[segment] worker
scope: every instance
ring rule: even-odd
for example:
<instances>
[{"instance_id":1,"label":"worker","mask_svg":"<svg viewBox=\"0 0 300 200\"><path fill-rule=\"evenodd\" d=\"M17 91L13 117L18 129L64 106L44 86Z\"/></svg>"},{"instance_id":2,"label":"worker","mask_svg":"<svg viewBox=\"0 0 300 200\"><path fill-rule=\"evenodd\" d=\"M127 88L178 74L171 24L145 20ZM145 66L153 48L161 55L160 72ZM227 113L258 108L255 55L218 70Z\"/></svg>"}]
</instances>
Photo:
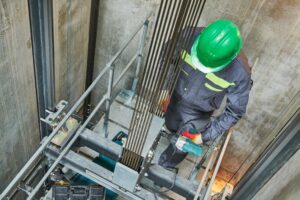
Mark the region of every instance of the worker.
<instances>
[{"instance_id":1,"label":"worker","mask_svg":"<svg viewBox=\"0 0 300 200\"><path fill-rule=\"evenodd\" d=\"M175 89L169 101L165 116L165 125L168 132L178 137L184 133L186 136L198 134L197 144L207 143L211 142L218 136L222 134L235 124L245 114L252 82L251 77L251 70L246 55L241 51L242 45L242 39L238 27L231 21L222 19L213 22L205 28L195 27L191 45L184 49L181 49L180 53L182 61L180 74L176 84ZM172 142L161 155L158 162L162 166L166 168L174 168L186 157L188 153L182 151L177 147L175 142ZM224 112L220 115L214 118L212 116L213 112L219 108L225 96L227 96L227 102Z\"/></svg>"}]
</instances>

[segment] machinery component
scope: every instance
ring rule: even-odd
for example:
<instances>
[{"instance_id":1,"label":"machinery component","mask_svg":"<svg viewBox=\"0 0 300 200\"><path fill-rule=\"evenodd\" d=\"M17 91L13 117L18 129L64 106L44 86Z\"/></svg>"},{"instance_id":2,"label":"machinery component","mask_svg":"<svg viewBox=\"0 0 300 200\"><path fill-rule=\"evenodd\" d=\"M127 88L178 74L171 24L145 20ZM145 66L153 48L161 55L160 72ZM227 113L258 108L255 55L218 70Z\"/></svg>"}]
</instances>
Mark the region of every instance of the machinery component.
<instances>
[{"instance_id":1,"label":"machinery component","mask_svg":"<svg viewBox=\"0 0 300 200\"><path fill-rule=\"evenodd\" d=\"M112 181L113 177L113 173L105 168L95 163L83 156L78 154L71 150L63 157L63 159L59 162L69 169L84 176L93 181L112 191L117 193L122 196L128 199L136 199L140 200L145 199L155 199L154 195L150 192L142 188L141 190L133 192L124 189ZM49 146L45 152L48 157L52 159L56 159L60 154L57 148L53 146ZM115 144L115 143L110 140L111 144Z\"/></svg>"},{"instance_id":2,"label":"machinery component","mask_svg":"<svg viewBox=\"0 0 300 200\"><path fill-rule=\"evenodd\" d=\"M182 151L187 153L191 153L194 156L199 156L201 155L203 151L202 147L198 145L188 138L184 137L185 136L180 136L175 144L178 149Z\"/></svg>"},{"instance_id":3,"label":"machinery component","mask_svg":"<svg viewBox=\"0 0 300 200\"><path fill-rule=\"evenodd\" d=\"M52 193L52 198L56 200L100 200L104 199L104 188L101 186L96 185L86 186L85 185L79 186L81 185L73 186L66 186L54 185Z\"/></svg>"},{"instance_id":4,"label":"machinery component","mask_svg":"<svg viewBox=\"0 0 300 200\"><path fill-rule=\"evenodd\" d=\"M71 117L66 121L66 124L58 132L53 138L50 142L58 146L62 149L64 148L67 143L68 143L71 138L71 137L76 131L79 127L79 124L77 120Z\"/></svg>"},{"instance_id":5,"label":"machinery component","mask_svg":"<svg viewBox=\"0 0 300 200\"><path fill-rule=\"evenodd\" d=\"M48 114L46 118L45 119L41 118L40 120L44 122L52 127L54 127L58 125L58 118L62 113L68 103L67 101L63 100L62 100L55 106L55 110L54 112L47 110L46 111Z\"/></svg>"},{"instance_id":6,"label":"machinery component","mask_svg":"<svg viewBox=\"0 0 300 200\"><path fill-rule=\"evenodd\" d=\"M140 190L131 191L123 187L126 184L132 184L129 182L140 182L130 180L128 176L125 180L123 173L120 178L114 174L117 172L112 172L71 150L63 158L60 162L62 164L67 168L78 173L111 190L121 195L131 199L137 199L141 198L150 199L154 199L154 195L150 192L140 187ZM147 176L141 179L150 179L156 184L167 188L171 188L171 190L183 196L192 198L196 191L198 185L198 181L190 181L171 172L157 165L152 165L146 170ZM103 136L89 130L85 129L80 138L77 144L79 146L86 146L93 149L98 149L98 152L106 152L105 155L111 155L110 158L118 159L122 152L122 147L107 139ZM46 154L49 158L54 159L59 155L59 150L54 146L49 146L46 151ZM117 177L127 181L122 185L122 186L112 180ZM115 148L115 144L120 148L117 152ZM126 168L124 173L127 173L128 169ZM136 186L133 183L131 189ZM176 181L174 183L174 177L176 177ZM133 169L129 169L136 173ZM110 149L106 147L112 147Z\"/></svg>"},{"instance_id":7,"label":"machinery component","mask_svg":"<svg viewBox=\"0 0 300 200\"><path fill-rule=\"evenodd\" d=\"M203 143L202 138L202 134L200 133L199 132L197 129L190 129L182 132L182 136L183 136L189 139L196 144L198 144L198 145Z\"/></svg>"}]
</instances>

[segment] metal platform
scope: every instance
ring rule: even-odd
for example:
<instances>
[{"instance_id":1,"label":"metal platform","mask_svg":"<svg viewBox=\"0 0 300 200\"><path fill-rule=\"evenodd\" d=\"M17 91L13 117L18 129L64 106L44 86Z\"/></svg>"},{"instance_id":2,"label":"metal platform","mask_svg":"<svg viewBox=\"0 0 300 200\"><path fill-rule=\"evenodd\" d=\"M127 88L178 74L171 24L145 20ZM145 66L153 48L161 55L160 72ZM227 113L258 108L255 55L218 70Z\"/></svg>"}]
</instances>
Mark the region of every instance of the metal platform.
<instances>
[{"instance_id":1,"label":"metal platform","mask_svg":"<svg viewBox=\"0 0 300 200\"><path fill-rule=\"evenodd\" d=\"M108 139L112 139L118 132L122 131L126 133L128 133L128 131L134 110L135 103L136 101L136 97L129 101L121 92L116 98L113 102L110 108L110 114L108 128ZM154 115L151 123L150 127L144 147L143 146L142 156L145 157L150 148L164 123L164 119L161 118ZM101 134L105 135L104 134L103 130L104 118L101 118L101 119L97 124L94 129L95 132Z\"/></svg>"}]
</instances>

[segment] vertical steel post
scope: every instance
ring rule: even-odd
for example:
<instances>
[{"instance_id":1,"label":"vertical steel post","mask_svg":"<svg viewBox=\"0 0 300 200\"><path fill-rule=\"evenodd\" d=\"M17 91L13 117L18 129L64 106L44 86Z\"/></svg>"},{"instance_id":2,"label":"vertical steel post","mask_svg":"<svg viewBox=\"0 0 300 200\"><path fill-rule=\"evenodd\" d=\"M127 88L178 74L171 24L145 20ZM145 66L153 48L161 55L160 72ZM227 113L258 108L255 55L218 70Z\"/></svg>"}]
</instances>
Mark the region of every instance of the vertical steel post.
<instances>
[{"instance_id":1,"label":"vertical steel post","mask_svg":"<svg viewBox=\"0 0 300 200\"><path fill-rule=\"evenodd\" d=\"M55 111L55 92L54 55L53 51L54 47L53 42L53 9L52 0L38 1L32 0L28 0L30 19L32 46L35 76L36 89L39 115L39 118L45 118L47 114L46 115L46 110ZM47 125L40 121L40 126L41 138L46 137L49 133Z\"/></svg>"},{"instance_id":2,"label":"vertical steel post","mask_svg":"<svg viewBox=\"0 0 300 200\"><path fill-rule=\"evenodd\" d=\"M89 30L88 51L87 58L87 67L86 76L85 89L87 89L93 81L94 67L95 54L96 50L97 33L97 29L99 13L99 8L100 0L92 0L91 3L90 9ZM91 94L89 94L85 100L84 102L83 111L83 120L86 120L91 110Z\"/></svg>"},{"instance_id":3,"label":"vertical steel post","mask_svg":"<svg viewBox=\"0 0 300 200\"><path fill-rule=\"evenodd\" d=\"M108 84L107 95L106 106L104 119L103 128L105 135L106 139L108 136L108 125L110 109L111 101L111 96L112 96L111 94L113 86L114 69L114 65L111 65L110 68L109 73Z\"/></svg>"},{"instance_id":4,"label":"vertical steel post","mask_svg":"<svg viewBox=\"0 0 300 200\"><path fill-rule=\"evenodd\" d=\"M142 63L143 55L143 51L144 49L146 36L148 28L149 20L146 20L143 26L143 31L141 35L140 40L138 52L138 56L136 70L134 79L132 85L132 90L131 88L132 93L132 97L134 96L136 91L137 85L139 78L140 68Z\"/></svg>"},{"instance_id":5,"label":"vertical steel post","mask_svg":"<svg viewBox=\"0 0 300 200\"><path fill-rule=\"evenodd\" d=\"M207 177L209 170L211 167L213 163L213 161L215 157L216 151L217 153L217 148L214 148L214 149L211 155L210 156L209 160L203 175L202 176L200 183L197 189L196 194L194 198L194 200L198 200L202 188L205 183L205 181Z\"/></svg>"},{"instance_id":6,"label":"vertical steel post","mask_svg":"<svg viewBox=\"0 0 300 200\"><path fill-rule=\"evenodd\" d=\"M217 174L222 161L224 155L228 144L231 136L233 132L233 128L229 129L226 139L223 146L219 157L212 176L204 197L204 200L208 200L210 197L210 192L215 179Z\"/></svg>"}]
</instances>

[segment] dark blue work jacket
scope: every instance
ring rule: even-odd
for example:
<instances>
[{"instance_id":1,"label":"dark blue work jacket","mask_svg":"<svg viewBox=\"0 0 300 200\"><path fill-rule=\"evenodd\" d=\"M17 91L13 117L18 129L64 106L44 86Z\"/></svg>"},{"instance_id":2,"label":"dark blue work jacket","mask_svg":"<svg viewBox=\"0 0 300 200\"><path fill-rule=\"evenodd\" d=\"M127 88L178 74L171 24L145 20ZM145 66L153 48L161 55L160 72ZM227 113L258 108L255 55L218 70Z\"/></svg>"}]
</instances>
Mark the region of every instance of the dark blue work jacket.
<instances>
[{"instance_id":1,"label":"dark blue work jacket","mask_svg":"<svg viewBox=\"0 0 300 200\"><path fill-rule=\"evenodd\" d=\"M189 58L191 47L191 45L181 51L181 71L178 79L168 108L167 115L171 116L169 120L175 120L180 121L179 124L183 125L189 120L193 121L193 118L199 118L198 121L209 118L210 114L215 110L219 108L224 97L227 96L227 102L225 110L221 115L211 120L203 127L196 127L203 131L204 140L211 140L223 133L236 123L245 113L249 97L249 93L251 88L252 83L250 69L246 56L241 52L226 68L218 72L210 73L206 74L194 68L192 63ZM192 41L197 37L201 30L201 28L196 28ZM166 116L166 124L168 124L168 118Z\"/></svg>"}]
</instances>

